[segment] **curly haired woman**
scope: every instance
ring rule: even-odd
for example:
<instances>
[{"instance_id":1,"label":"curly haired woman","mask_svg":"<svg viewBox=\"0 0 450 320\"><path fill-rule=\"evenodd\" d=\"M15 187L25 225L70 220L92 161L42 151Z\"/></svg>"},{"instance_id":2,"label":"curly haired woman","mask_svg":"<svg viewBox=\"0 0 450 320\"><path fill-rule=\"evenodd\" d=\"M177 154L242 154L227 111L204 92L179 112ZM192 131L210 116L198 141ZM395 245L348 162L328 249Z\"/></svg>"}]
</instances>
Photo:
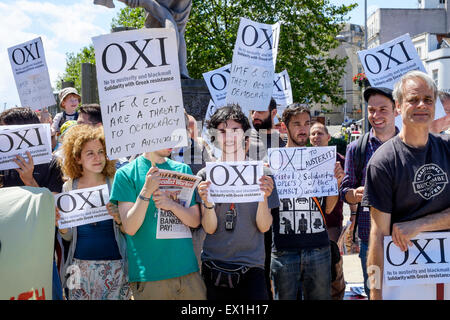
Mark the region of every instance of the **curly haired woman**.
<instances>
[{"instance_id":1,"label":"curly haired woman","mask_svg":"<svg viewBox=\"0 0 450 320\"><path fill-rule=\"evenodd\" d=\"M128 282L126 255L126 241L122 232L120 217L116 206L109 203L107 205L108 211L114 219L97 222L59 231L64 239L71 242L65 268L65 274L70 272L70 280L65 284L69 290L69 300L115 300L129 299L131 294ZM89 188L107 184L109 189L112 184L115 171L115 161L107 160L103 128L95 128L85 125L77 125L68 132L64 139L63 146L63 159L61 163L63 174L69 179L63 186L64 192L77 189ZM55 219L59 220L58 212Z\"/></svg>"}]
</instances>

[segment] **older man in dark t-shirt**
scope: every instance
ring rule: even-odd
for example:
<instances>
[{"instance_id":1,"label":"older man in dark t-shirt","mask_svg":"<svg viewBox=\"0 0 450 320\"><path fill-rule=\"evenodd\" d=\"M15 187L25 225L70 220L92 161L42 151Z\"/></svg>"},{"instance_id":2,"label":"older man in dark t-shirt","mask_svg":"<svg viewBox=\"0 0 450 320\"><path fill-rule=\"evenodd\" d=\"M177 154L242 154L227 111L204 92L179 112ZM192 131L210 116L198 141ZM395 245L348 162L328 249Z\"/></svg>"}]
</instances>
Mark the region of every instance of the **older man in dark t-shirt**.
<instances>
[{"instance_id":1,"label":"older man in dark t-shirt","mask_svg":"<svg viewBox=\"0 0 450 320\"><path fill-rule=\"evenodd\" d=\"M429 130L435 114L435 103L437 95L437 89L433 80L425 73L418 71L411 71L402 77L395 85L394 94L397 110L402 116L403 127L398 135L385 143L377 150L370 160L368 165L365 188L362 203L366 206L370 206L371 222L371 228L368 260L367 265L379 267L380 272L369 275L371 282L371 299L382 299L381 277L383 268L383 244L384 236L392 235L393 242L404 252L412 244L411 239L421 232L445 230L450 228L450 188L449 184L450 166L450 140L448 136L430 134Z\"/></svg>"}]
</instances>

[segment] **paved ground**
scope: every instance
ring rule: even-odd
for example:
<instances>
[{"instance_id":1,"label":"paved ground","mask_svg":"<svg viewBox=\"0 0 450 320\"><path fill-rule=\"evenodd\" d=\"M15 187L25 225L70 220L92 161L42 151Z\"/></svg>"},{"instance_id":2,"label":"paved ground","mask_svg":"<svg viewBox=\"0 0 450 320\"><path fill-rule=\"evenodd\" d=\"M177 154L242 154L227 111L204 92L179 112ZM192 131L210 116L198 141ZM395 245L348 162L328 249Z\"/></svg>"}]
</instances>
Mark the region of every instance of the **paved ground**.
<instances>
[{"instance_id":1,"label":"paved ground","mask_svg":"<svg viewBox=\"0 0 450 320\"><path fill-rule=\"evenodd\" d=\"M351 288L354 287L362 289L363 285L363 277L360 260L357 253L350 255L344 255L343 260L344 278L346 282L346 294L345 299L357 299L362 297L357 295L352 291L358 291ZM344 203L344 207L343 211L344 217L343 225L345 226L349 220L350 214L350 209L348 205Z\"/></svg>"}]
</instances>

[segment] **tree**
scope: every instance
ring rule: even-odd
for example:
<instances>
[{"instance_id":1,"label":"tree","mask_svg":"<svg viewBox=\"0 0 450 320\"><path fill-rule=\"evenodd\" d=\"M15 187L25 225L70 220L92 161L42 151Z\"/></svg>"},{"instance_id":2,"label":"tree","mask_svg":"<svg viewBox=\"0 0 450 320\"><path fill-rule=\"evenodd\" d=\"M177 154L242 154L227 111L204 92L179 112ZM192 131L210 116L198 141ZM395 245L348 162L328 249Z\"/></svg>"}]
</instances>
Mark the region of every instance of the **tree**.
<instances>
[{"instance_id":1,"label":"tree","mask_svg":"<svg viewBox=\"0 0 450 320\"><path fill-rule=\"evenodd\" d=\"M324 98L329 98L331 103L338 105L346 102L342 97L342 90L338 85L343 72L346 60L336 56L332 57L328 52L340 44L335 38L341 30L345 21L345 15L357 5L343 6L331 5L329 0L268 0L264 1L246 0L219 0L211 1L193 0L193 5L186 31L186 37L188 56L188 69L191 77L200 78L202 73L215 69L231 62L233 49L239 24L239 17L245 17L258 22L272 24L278 21L282 24L276 66L277 73L286 68L291 79L294 101L299 102L307 102L324 103Z\"/></svg>"},{"instance_id":2,"label":"tree","mask_svg":"<svg viewBox=\"0 0 450 320\"><path fill-rule=\"evenodd\" d=\"M95 64L95 59L94 48L92 44L91 45L84 47L76 54L72 52L66 54L66 66L64 74L58 78L56 86L59 91L61 88L61 80L66 81L70 81L74 82L76 90L81 93L81 63L88 63Z\"/></svg>"},{"instance_id":3,"label":"tree","mask_svg":"<svg viewBox=\"0 0 450 320\"><path fill-rule=\"evenodd\" d=\"M209 1L193 0L192 8L186 29L187 59L187 66L191 77L201 79L203 73L231 63L233 50L239 23L239 17L245 17L258 22L272 24L278 21L281 23L281 29L276 68L277 73L287 68L291 81L293 93L295 102L324 103L328 99L332 104L339 105L345 102L342 96L342 89L338 86L347 59L329 55L329 51L339 45L336 37L342 28L347 13L357 5L343 6L330 5L330 0L268 0L264 1L248 0L213 0ZM112 22L111 27L117 27L122 26L139 28L144 27L145 11L140 8L134 9L125 7ZM68 67L76 64L80 54L68 56Z\"/></svg>"}]
</instances>

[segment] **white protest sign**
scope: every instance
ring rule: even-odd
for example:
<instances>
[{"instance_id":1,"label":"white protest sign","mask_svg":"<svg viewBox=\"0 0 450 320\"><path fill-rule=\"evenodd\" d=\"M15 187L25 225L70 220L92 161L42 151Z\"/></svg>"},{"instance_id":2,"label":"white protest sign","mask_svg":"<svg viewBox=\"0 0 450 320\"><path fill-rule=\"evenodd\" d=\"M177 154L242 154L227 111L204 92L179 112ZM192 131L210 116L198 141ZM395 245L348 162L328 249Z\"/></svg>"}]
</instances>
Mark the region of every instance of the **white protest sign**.
<instances>
[{"instance_id":1,"label":"white protest sign","mask_svg":"<svg viewBox=\"0 0 450 320\"><path fill-rule=\"evenodd\" d=\"M160 170L160 190L167 193L170 198L180 204L184 207L188 208L190 207L193 194L197 186L200 181L200 177L167 170ZM169 239L192 238L192 234L189 227L183 224L179 218L170 211L159 209L158 214L156 238L159 239Z\"/></svg>"},{"instance_id":2,"label":"white protest sign","mask_svg":"<svg viewBox=\"0 0 450 320\"><path fill-rule=\"evenodd\" d=\"M55 195L55 205L59 209L59 213L61 217L58 223L59 229L63 229L87 224L106 220L114 218L107 212L106 205L109 200L109 194L108 185L104 184L96 187L73 190Z\"/></svg>"},{"instance_id":3,"label":"white protest sign","mask_svg":"<svg viewBox=\"0 0 450 320\"><path fill-rule=\"evenodd\" d=\"M427 73L425 68L411 40L409 33L399 37L374 48L361 51L358 51L358 55L371 86L376 87L384 87L394 89L394 84L406 73L413 70L418 70ZM441 101L437 98L435 113L435 120L447 116L443 107ZM395 118L395 125L400 129L402 126L401 114Z\"/></svg>"},{"instance_id":4,"label":"white protest sign","mask_svg":"<svg viewBox=\"0 0 450 320\"><path fill-rule=\"evenodd\" d=\"M29 151L33 159L34 165L51 162L52 156L50 124L32 124L28 125L0 126L0 170L14 169L19 167L12 160L16 158L18 154L28 161L26 151Z\"/></svg>"},{"instance_id":5,"label":"white protest sign","mask_svg":"<svg viewBox=\"0 0 450 320\"><path fill-rule=\"evenodd\" d=\"M165 91L181 88L176 35L174 30L169 28L143 28L143 29L112 33L92 38L95 51L98 87L100 102L109 101L133 95L139 95L152 92Z\"/></svg>"},{"instance_id":6,"label":"white protest sign","mask_svg":"<svg viewBox=\"0 0 450 320\"><path fill-rule=\"evenodd\" d=\"M384 239L384 268L382 294L384 300L435 300L438 298L437 293L437 286L443 284L443 294L445 301L450 299L450 232L427 232L419 234L412 239L413 247L408 247L408 251L402 252L392 241L392 237L387 235Z\"/></svg>"},{"instance_id":7,"label":"white protest sign","mask_svg":"<svg viewBox=\"0 0 450 320\"><path fill-rule=\"evenodd\" d=\"M208 197L208 201L216 203L234 203L257 202L265 200L259 184L259 180L263 175L263 161L238 161L234 162L206 162L206 179L211 182Z\"/></svg>"},{"instance_id":8,"label":"white protest sign","mask_svg":"<svg viewBox=\"0 0 450 320\"><path fill-rule=\"evenodd\" d=\"M223 107L226 103L227 86L229 81L231 64L229 64L215 70L204 73L203 74L204 79L215 105L218 107Z\"/></svg>"},{"instance_id":9,"label":"white protest sign","mask_svg":"<svg viewBox=\"0 0 450 320\"><path fill-rule=\"evenodd\" d=\"M278 113L281 114L286 107L287 106L293 103L292 89L290 79L286 69L279 73L275 73L273 84L273 91L272 96L277 104Z\"/></svg>"},{"instance_id":10,"label":"white protest sign","mask_svg":"<svg viewBox=\"0 0 450 320\"><path fill-rule=\"evenodd\" d=\"M132 96L101 104L107 154L110 159L116 159L127 156L168 148L182 147L187 145L187 137L182 96L180 90L172 90L147 94Z\"/></svg>"},{"instance_id":11,"label":"white protest sign","mask_svg":"<svg viewBox=\"0 0 450 320\"><path fill-rule=\"evenodd\" d=\"M42 41L40 37L7 49L8 54L21 103L22 106L31 108L36 110L56 104L51 85Z\"/></svg>"},{"instance_id":12,"label":"white protest sign","mask_svg":"<svg viewBox=\"0 0 450 320\"><path fill-rule=\"evenodd\" d=\"M246 115L250 110L267 111L273 91L273 82L275 71L275 65L278 47L280 28L280 24L278 23L271 25L254 22L245 18L241 18L234 49L229 82L227 91L226 102L229 103L239 104Z\"/></svg>"},{"instance_id":13,"label":"white protest sign","mask_svg":"<svg viewBox=\"0 0 450 320\"><path fill-rule=\"evenodd\" d=\"M407 251L403 252L393 243L391 235L384 238L384 284L388 286L401 286L415 284L425 284L450 283L450 232L431 232L429 233L422 233L414 237L411 241L413 243L413 247L408 247Z\"/></svg>"},{"instance_id":14,"label":"white protest sign","mask_svg":"<svg viewBox=\"0 0 450 320\"><path fill-rule=\"evenodd\" d=\"M280 199L299 198L303 198L338 195L337 181L334 175L334 171L336 160L336 146L328 147L308 147L286 148L269 148L268 152L269 166L273 173L278 193Z\"/></svg>"}]
</instances>

